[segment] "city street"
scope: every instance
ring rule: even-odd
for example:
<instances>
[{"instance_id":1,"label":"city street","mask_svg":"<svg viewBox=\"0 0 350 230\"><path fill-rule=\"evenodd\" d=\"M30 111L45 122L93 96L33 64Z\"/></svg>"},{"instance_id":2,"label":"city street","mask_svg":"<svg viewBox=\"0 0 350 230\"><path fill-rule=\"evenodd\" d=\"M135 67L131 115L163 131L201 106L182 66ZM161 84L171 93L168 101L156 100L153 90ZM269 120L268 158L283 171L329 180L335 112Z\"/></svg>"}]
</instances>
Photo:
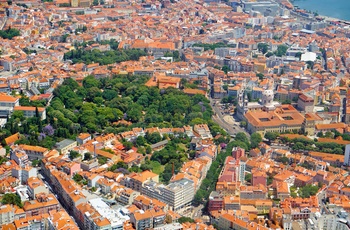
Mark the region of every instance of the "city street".
<instances>
[{"instance_id":1,"label":"city street","mask_svg":"<svg viewBox=\"0 0 350 230\"><path fill-rule=\"evenodd\" d=\"M192 219L194 219L201 218L202 214L202 209L205 207L202 205L197 206L199 207L194 207L192 213Z\"/></svg>"},{"instance_id":2,"label":"city street","mask_svg":"<svg viewBox=\"0 0 350 230\"><path fill-rule=\"evenodd\" d=\"M227 114L223 114L223 110L221 108L219 104L220 100L217 100L210 98L210 104L212 108L216 115L212 115L214 116L212 118L214 122L216 122L219 126L227 131L230 136L235 135L240 132L244 132L249 138L250 135L245 130L239 126L237 121L233 121L238 125L232 124L232 122L228 122L227 119L224 118L227 116L231 116ZM215 101L218 101L215 106L214 103ZM233 120L235 119L232 116Z\"/></svg>"}]
</instances>

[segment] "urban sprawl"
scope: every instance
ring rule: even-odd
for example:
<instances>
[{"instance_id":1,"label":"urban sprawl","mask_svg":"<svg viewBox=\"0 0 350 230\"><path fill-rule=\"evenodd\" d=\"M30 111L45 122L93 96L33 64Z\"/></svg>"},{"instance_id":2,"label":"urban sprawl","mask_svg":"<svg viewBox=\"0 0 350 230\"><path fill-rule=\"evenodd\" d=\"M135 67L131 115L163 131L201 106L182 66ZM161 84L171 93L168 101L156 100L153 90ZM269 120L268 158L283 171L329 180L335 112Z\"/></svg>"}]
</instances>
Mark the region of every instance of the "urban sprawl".
<instances>
[{"instance_id":1,"label":"urban sprawl","mask_svg":"<svg viewBox=\"0 0 350 230\"><path fill-rule=\"evenodd\" d=\"M92 0L0 0L0 229L5 230L59 230L117 230L189 230L263 230L267 229L304 230L350 230L350 81L350 23L298 8L287 0Z\"/></svg>"}]
</instances>

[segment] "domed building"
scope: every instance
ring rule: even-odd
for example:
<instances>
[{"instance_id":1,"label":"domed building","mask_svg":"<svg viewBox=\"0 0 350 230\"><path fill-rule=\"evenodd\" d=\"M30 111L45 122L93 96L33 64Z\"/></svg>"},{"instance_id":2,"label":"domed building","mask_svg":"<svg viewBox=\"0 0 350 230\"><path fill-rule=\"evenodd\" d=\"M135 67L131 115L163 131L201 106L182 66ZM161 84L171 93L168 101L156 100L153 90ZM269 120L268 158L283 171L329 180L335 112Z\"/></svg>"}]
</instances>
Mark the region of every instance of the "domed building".
<instances>
[{"instance_id":1,"label":"domed building","mask_svg":"<svg viewBox=\"0 0 350 230\"><path fill-rule=\"evenodd\" d=\"M274 101L274 94L273 90L264 90L262 94L262 98L257 102L250 102L248 101L248 97L244 90L241 90L238 95L237 113L237 117L241 120L244 120L244 116L247 112L252 111L273 111L282 106L281 105L278 101Z\"/></svg>"}]
</instances>

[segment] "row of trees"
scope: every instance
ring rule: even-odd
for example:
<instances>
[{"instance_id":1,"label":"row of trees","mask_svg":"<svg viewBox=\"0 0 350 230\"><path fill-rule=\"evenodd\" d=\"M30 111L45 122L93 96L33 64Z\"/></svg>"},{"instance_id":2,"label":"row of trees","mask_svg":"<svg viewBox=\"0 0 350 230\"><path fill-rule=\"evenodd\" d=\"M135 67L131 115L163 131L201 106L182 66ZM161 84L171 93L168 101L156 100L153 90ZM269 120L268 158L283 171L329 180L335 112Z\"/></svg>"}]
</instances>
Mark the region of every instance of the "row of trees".
<instances>
[{"instance_id":1,"label":"row of trees","mask_svg":"<svg viewBox=\"0 0 350 230\"><path fill-rule=\"evenodd\" d=\"M97 49L91 50L86 50L81 48L77 48L79 49L72 50L64 54L64 60L72 60L73 63L86 63L84 64L98 63L101 65L106 65L115 63L119 63L124 61L135 60L139 60L140 56L145 56L148 54L143 50L137 49L115 50L105 51L101 51Z\"/></svg>"},{"instance_id":2,"label":"row of trees","mask_svg":"<svg viewBox=\"0 0 350 230\"><path fill-rule=\"evenodd\" d=\"M251 145L247 136L243 133L237 133L236 138L226 146L226 151L219 153L214 161L213 161L211 166L207 173L207 177L203 180L199 190L196 193L194 199L194 204L197 205L202 204L206 204L208 200L210 193L215 190L215 187L220 173L224 164L226 157L231 156L233 147L239 147L243 148L249 152ZM262 137L258 134L251 137L252 142L256 142L258 138Z\"/></svg>"},{"instance_id":3,"label":"row of trees","mask_svg":"<svg viewBox=\"0 0 350 230\"><path fill-rule=\"evenodd\" d=\"M281 138L281 140L284 143L291 145L293 150L298 151L298 150L315 151L330 153L337 154L343 154L345 149L344 145L331 142L320 142L319 143L317 139L312 140L305 137L306 138L298 138L290 139L286 137ZM319 136L331 138L339 136L344 136L345 139L349 138L347 134L342 135L336 131L333 131L336 133L330 132L328 132L324 135L317 135ZM264 137L270 141L276 140L279 136L281 134L274 132L267 132Z\"/></svg>"},{"instance_id":4,"label":"row of trees","mask_svg":"<svg viewBox=\"0 0 350 230\"><path fill-rule=\"evenodd\" d=\"M282 137L282 141L286 143L290 143L293 145L292 149L296 151L298 150L315 151L330 153L337 154L344 154L345 146L343 145L331 142L318 142L317 139L313 140L305 138L297 138L290 140L289 139L284 137L283 139Z\"/></svg>"},{"instance_id":5,"label":"row of trees","mask_svg":"<svg viewBox=\"0 0 350 230\"><path fill-rule=\"evenodd\" d=\"M235 48L235 46L233 45L229 45L222 42L220 42L218 43L211 44L205 43L199 43L193 44L193 47L203 47L205 51L210 50L215 50L217 48L230 47Z\"/></svg>"}]
</instances>

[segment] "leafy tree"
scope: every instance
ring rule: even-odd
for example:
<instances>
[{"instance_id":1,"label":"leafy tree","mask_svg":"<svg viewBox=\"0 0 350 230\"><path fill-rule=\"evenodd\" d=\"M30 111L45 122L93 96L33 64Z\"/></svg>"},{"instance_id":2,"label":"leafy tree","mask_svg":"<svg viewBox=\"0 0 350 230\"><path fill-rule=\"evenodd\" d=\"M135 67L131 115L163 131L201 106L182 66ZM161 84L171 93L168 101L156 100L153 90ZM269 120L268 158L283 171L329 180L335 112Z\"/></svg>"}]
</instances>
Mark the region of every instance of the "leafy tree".
<instances>
[{"instance_id":1,"label":"leafy tree","mask_svg":"<svg viewBox=\"0 0 350 230\"><path fill-rule=\"evenodd\" d=\"M20 35L20 31L17 29L9 27L8 29L4 30L0 30L0 37L2 37L4 39L12 39L12 38Z\"/></svg>"},{"instance_id":2,"label":"leafy tree","mask_svg":"<svg viewBox=\"0 0 350 230\"><path fill-rule=\"evenodd\" d=\"M269 46L267 43L259 43L258 46L258 50L264 54L268 52Z\"/></svg>"},{"instance_id":3,"label":"leafy tree","mask_svg":"<svg viewBox=\"0 0 350 230\"><path fill-rule=\"evenodd\" d=\"M334 135L332 132L328 131L327 131L324 136L327 138L333 138L333 134Z\"/></svg>"},{"instance_id":4,"label":"leafy tree","mask_svg":"<svg viewBox=\"0 0 350 230\"><path fill-rule=\"evenodd\" d=\"M75 173L72 179L76 182L78 183L82 181L84 179L80 174L76 173Z\"/></svg>"},{"instance_id":5,"label":"leafy tree","mask_svg":"<svg viewBox=\"0 0 350 230\"><path fill-rule=\"evenodd\" d=\"M108 159L106 157L102 156L98 156L97 159L98 157L98 163L101 165L106 164Z\"/></svg>"},{"instance_id":6,"label":"leafy tree","mask_svg":"<svg viewBox=\"0 0 350 230\"><path fill-rule=\"evenodd\" d=\"M158 132L154 132L150 134L148 133L146 133L145 138L149 143L154 144L160 142L162 139L159 133Z\"/></svg>"},{"instance_id":7,"label":"leafy tree","mask_svg":"<svg viewBox=\"0 0 350 230\"><path fill-rule=\"evenodd\" d=\"M225 64L222 68L222 71L226 72L224 73L227 74L229 70L229 67L226 65Z\"/></svg>"},{"instance_id":8,"label":"leafy tree","mask_svg":"<svg viewBox=\"0 0 350 230\"><path fill-rule=\"evenodd\" d=\"M245 143L249 143L248 137L247 137L245 133L241 132L239 132L238 134L237 132L235 139L236 141L240 141Z\"/></svg>"},{"instance_id":9,"label":"leafy tree","mask_svg":"<svg viewBox=\"0 0 350 230\"><path fill-rule=\"evenodd\" d=\"M288 158L284 156L282 157L281 157L278 159L276 160L284 164L288 164L289 162L289 158Z\"/></svg>"},{"instance_id":10,"label":"leafy tree","mask_svg":"<svg viewBox=\"0 0 350 230\"><path fill-rule=\"evenodd\" d=\"M333 151L334 154L343 154L344 152L342 148L335 148Z\"/></svg>"},{"instance_id":11,"label":"leafy tree","mask_svg":"<svg viewBox=\"0 0 350 230\"><path fill-rule=\"evenodd\" d=\"M70 51L64 54L64 60L72 60L73 63L86 63L84 64L98 63L102 65L107 65L115 63L119 63L124 61L133 60L139 60L140 56L145 56L148 54L144 50L130 49L125 50L113 49L111 45L112 50L108 51L101 51L97 49L91 50L86 50L82 48L78 47L77 49Z\"/></svg>"},{"instance_id":12,"label":"leafy tree","mask_svg":"<svg viewBox=\"0 0 350 230\"><path fill-rule=\"evenodd\" d=\"M88 161L92 159L92 154L88 152L87 151L84 155L84 159L82 160L87 161Z\"/></svg>"},{"instance_id":13,"label":"leafy tree","mask_svg":"<svg viewBox=\"0 0 350 230\"><path fill-rule=\"evenodd\" d=\"M149 146L147 146L146 149L146 154L151 154L152 152L152 148Z\"/></svg>"},{"instance_id":14,"label":"leafy tree","mask_svg":"<svg viewBox=\"0 0 350 230\"><path fill-rule=\"evenodd\" d=\"M11 204L16 205L21 208L23 207L23 205L20 198L18 194L11 193L7 193L3 195L1 201L2 204Z\"/></svg>"},{"instance_id":15,"label":"leafy tree","mask_svg":"<svg viewBox=\"0 0 350 230\"><path fill-rule=\"evenodd\" d=\"M300 59L302 55L302 54L303 53L299 52L295 54L295 57L298 57Z\"/></svg>"},{"instance_id":16,"label":"leafy tree","mask_svg":"<svg viewBox=\"0 0 350 230\"><path fill-rule=\"evenodd\" d=\"M32 166L35 167L40 166L41 160L33 160L32 162Z\"/></svg>"},{"instance_id":17,"label":"leafy tree","mask_svg":"<svg viewBox=\"0 0 350 230\"><path fill-rule=\"evenodd\" d=\"M260 134L258 133L253 133L250 138L251 144L251 148L255 148L258 147L259 144L262 140L262 138Z\"/></svg>"},{"instance_id":18,"label":"leafy tree","mask_svg":"<svg viewBox=\"0 0 350 230\"><path fill-rule=\"evenodd\" d=\"M268 52L264 55L268 58L274 55L274 53L272 52Z\"/></svg>"},{"instance_id":19,"label":"leafy tree","mask_svg":"<svg viewBox=\"0 0 350 230\"><path fill-rule=\"evenodd\" d=\"M128 165L124 162L123 161L119 161L118 163L111 166L108 170L111 171L115 171L115 170L123 168L124 169L128 169Z\"/></svg>"},{"instance_id":20,"label":"leafy tree","mask_svg":"<svg viewBox=\"0 0 350 230\"><path fill-rule=\"evenodd\" d=\"M279 135L279 133L275 132L266 132L265 134L265 138L269 140L269 141L273 141L276 140Z\"/></svg>"},{"instance_id":21,"label":"leafy tree","mask_svg":"<svg viewBox=\"0 0 350 230\"><path fill-rule=\"evenodd\" d=\"M149 170L152 171L153 170L153 166L150 160L147 160L147 161L142 164L141 163L140 169L143 171Z\"/></svg>"},{"instance_id":22,"label":"leafy tree","mask_svg":"<svg viewBox=\"0 0 350 230\"><path fill-rule=\"evenodd\" d=\"M146 139L142 136L138 136L136 140L136 146L141 147L139 146L144 146L146 143Z\"/></svg>"},{"instance_id":23,"label":"leafy tree","mask_svg":"<svg viewBox=\"0 0 350 230\"><path fill-rule=\"evenodd\" d=\"M240 127L246 127L247 126L247 122L245 121L241 121L240 123Z\"/></svg>"},{"instance_id":24,"label":"leafy tree","mask_svg":"<svg viewBox=\"0 0 350 230\"><path fill-rule=\"evenodd\" d=\"M291 104L293 102L289 99L285 99L287 100L283 100L282 103L283 104Z\"/></svg>"},{"instance_id":25,"label":"leafy tree","mask_svg":"<svg viewBox=\"0 0 350 230\"><path fill-rule=\"evenodd\" d=\"M180 217L178 220L178 221L180 224L190 222L188 223L193 223L196 222L192 219L188 217Z\"/></svg>"},{"instance_id":26,"label":"leafy tree","mask_svg":"<svg viewBox=\"0 0 350 230\"><path fill-rule=\"evenodd\" d=\"M261 80L265 79L264 78L264 75L261 73L257 73L256 76Z\"/></svg>"},{"instance_id":27,"label":"leafy tree","mask_svg":"<svg viewBox=\"0 0 350 230\"><path fill-rule=\"evenodd\" d=\"M58 5L60 6L58 7L70 7L70 4L68 3L63 3Z\"/></svg>"},{"instance_id":28,"label":"leafy tree","mask_svg":"<svg viewBox=\"0 0 350 230\"><path fill-rule=\"evenodd\" d=\"M315 185L307 185L303 187L302 187L299 191L300 196L303 198L310 198L308 197L312 196L316 195L319 189L319 187Z\"/></svg>"},{"instance_id":29,"label":"leafy tree","mask_svg":"<svg viewBox=\"0 0 350 230\"><path fill-rule=\"evenodd\" d=\"M252 179L252 174L248 173L250 174L246 174L245 177L245 181L249 182L250 184Z\"/></svg>"},{"instance_id":30,"label":"leafy tree","mask_svg":"<svg viewBox=\"0 0 350 230\"><path fill-rule=\"evenodd\" d=\"M279 57L281 57L285 55L287 51L288 47L289 46L284 45L280 45L277 47L277 51L275 51L275 55Z\"/></svg>"},{"instance_id":31,"label":"leafy tree","mask_svg":"<svg viewBox=\"0 0 350 230\"><path fill-rule=\"evenodd\" d=\"M127 141L125 142L123 142L123 146L124 146L126 150L130 150L133 146L133 144L131 142Z\"/></svg>"},{"instance_id":32,"label":"leafy tree","mask_svg":"<svg viewBox=\"0 0 350 230\"><path fill-rule=\"evenodd\" d=\"M73 150L71 150L69 154L69 158L72 160L80 156L81 155L77 152Z\"/></svg>"},{"instance_id":33,"label":"leafy tree","mask_svg":"<svg viewBox=\"0 0 350 230\"><path fill-rule=\"evenodd\" d=\"M294 144L292 148L294 149L292 150L300 150L304 149L304 144L300 142L298 142Z\"/></svg>"}]
</instances>

